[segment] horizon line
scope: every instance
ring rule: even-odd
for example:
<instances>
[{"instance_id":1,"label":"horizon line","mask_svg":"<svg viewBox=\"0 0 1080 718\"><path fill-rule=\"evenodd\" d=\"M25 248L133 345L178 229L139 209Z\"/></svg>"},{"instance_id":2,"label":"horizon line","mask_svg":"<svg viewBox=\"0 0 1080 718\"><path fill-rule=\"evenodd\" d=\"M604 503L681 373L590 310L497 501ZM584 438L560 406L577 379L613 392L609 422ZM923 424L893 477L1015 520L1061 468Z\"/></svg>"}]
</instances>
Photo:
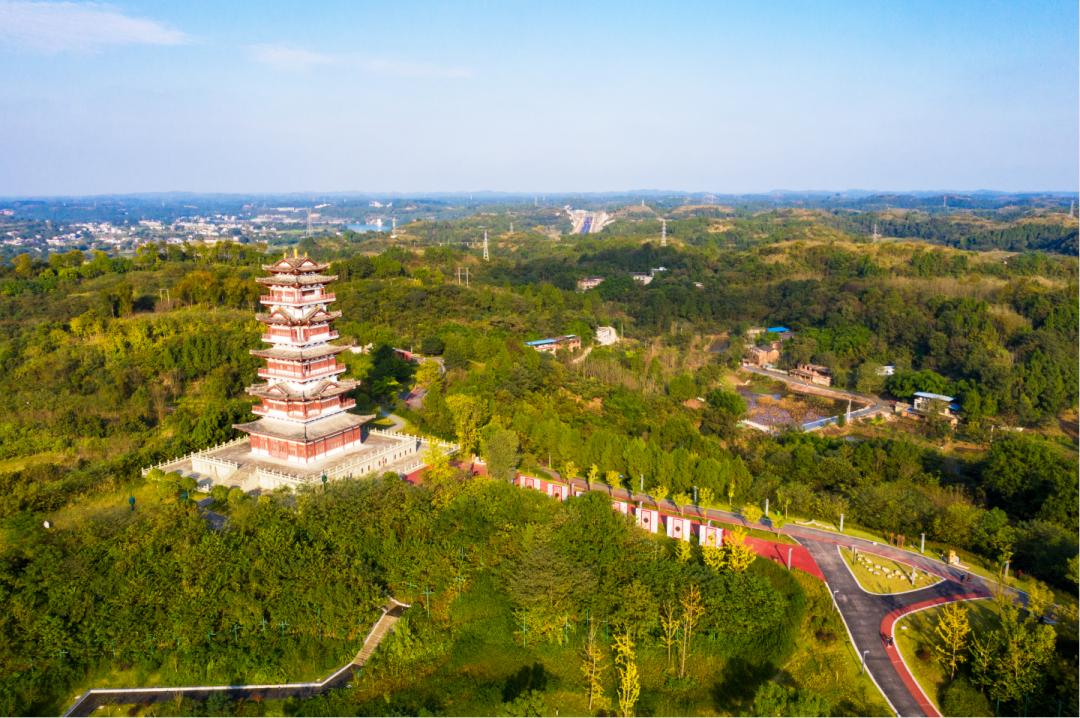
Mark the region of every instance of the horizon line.
<instances>
[{"instance_id":1,"label":"horizon line","mask_svg":"<svg viewBox=\"0 0 1080 718\"><path fill-rule=\"evenodd\" d=\"M779 195L906 195L910 196L939 194L964 196L985 195L1080 195L1079 188L1066 190L1036 189L1010 190L984 188L974 189L939 188L917 189L775 189L755 191L726 191L646 188L599 190L494 190L490 189L458 190L259 190L252 191L234 190L172 190L120 191L89 193L29 194L0 194L0 201L51 200L126 197L142 197L176 195L197 196L269 197L290 196L389 196L422 198L428 196L459 196L474 195L516 197L552 196L669 195L713 196L734 198Z\"/></svg>"}]
</instances>

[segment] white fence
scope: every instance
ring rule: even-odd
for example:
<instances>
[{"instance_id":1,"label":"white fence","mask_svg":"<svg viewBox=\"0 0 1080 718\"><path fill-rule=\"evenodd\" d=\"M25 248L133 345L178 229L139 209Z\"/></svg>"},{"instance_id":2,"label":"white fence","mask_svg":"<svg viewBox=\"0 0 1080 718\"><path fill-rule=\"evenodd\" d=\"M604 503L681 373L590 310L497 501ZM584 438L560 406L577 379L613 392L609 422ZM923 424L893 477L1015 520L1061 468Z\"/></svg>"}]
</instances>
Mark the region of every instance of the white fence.
<instances>
[{"instance_id":1,"label":"white fence","mask_svg":"<svg viewBox=\"0 0 1080 718\"><path fill-rule=\"evenodd\" d=\"M167 466L185 461L193 458L199 455L208 453L247 442L249 437L243 436L238 438L218 445L210 448L191 452L181 457L168 460L142 469L140 474L145 477L152 469L161 469ZM239 465L232 462L225 462L232 464L235 468ZM227 460L213 459L216 461L225 461Z\"/></svg>"},{"instance_id":2,"label":"white fence","mask_svg":"<svg viewBox=\"0 0 1080 718\"><path fill-rule=\"evenodd\" d=\"M370 453L366 452L349 461L337 465L325 472L327 479L364 476L397 463L412 459L397 469L403 473L409 473L424 466L424 462L417 457L426 446L438 447L450 456L460 450L456 444L429 437L424 437L393 430L371 429L370 434L394 440L393 444ZM146 476L153 469L159 469L190 460L194 471L212 476L214 480L224 480L236 473L240 468L240 464L231 460L209 456L213 452L229 447L245 443L249 440L246 435L231 441L142 469L142 475ZM260 486L270 489L282 486L296 487L321 481L322 473L297 473L258 466L254 472Z\"/></svg>"}]
</instances>

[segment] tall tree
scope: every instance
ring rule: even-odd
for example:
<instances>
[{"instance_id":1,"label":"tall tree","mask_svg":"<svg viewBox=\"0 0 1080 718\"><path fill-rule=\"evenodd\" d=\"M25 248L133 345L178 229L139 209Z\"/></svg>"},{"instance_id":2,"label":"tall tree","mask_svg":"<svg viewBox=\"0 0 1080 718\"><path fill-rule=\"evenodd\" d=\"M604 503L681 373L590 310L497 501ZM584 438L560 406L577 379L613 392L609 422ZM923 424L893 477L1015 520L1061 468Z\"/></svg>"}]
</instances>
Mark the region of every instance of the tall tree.
<instances>
[{"instance_id":1,"label":"tall tree","mask_svg":"<svg viewBox=\"0 0 1080 718\"><path fill-rule=\"evenodd\" d=\"M990 699L1016 704L1034 693L1045 677L1044 670L1053 657L1056 635L1054 628L1029 615L1025 620L1021 618L1019 609L1006 595L999 599L1001 610L1000 627L986 635L982 640L976 639L972 645L972 671L975 681L986 689Z\"/></svg>"},{"instance_id":2,"label":"tall tree","mask_svg":"<svg viewBox=\"0 0 1080 718\"><path fill-rule=\"evenodd\" d=\"M595 708L604 711L607 707L607 701L604 692L604 676L605 668L604 655L596 641L596 633L595 624L591 624L586 642L581 670L583 674L588 695L588 708L591 712Z\"/></svg>"},{"instance_id":3,"label":"tall tree","mask_svg":"<svg viewBox=\"0 0 1080 718\"><path fill-rule=\"evenodd\" d=\"M934 647L943 666L949 670L951 678L955 678L956 671L959 665L966 660L965 649L967 645L967 640L971 630L967 609L960 602L954 602L945 605L940 614L935 630L938 640Z\"/></svg>"},{"instance_id":4,"label":"tall tree","mask_svg":"<svg viewBox=\"0 0 1080 718\"><path fill-rule=\"evenodd\" d=\"M725 565L737 574L743 572L752 564L756 557L755 553L746 543L746 532L740 528L725 531Z\"/></svg>"},{"instance_id":5,"label":"tall tree","mask_svg":"<svg viewBox=\"0 0 1080 718\"><path fill-rule=\"evenodd\" d=\"M479 428L484 418L485 408L478 398L464 394L454 394L446 397L446 401L454 421L455 432L460 448L462 456L468 457L478 448Z\"/></svg>"},{"instance_id":6,"label":"tall tree","mask_svg":"<svg viewBox=\"0 0 1080 718\"><path fill-rule=\"evenodd\" d=\"M667 659L667 669L672 671L672 651L678 640L678 634L681 627L681 618L677 612L675 603L669 600L665 602L661 608L660 615L661 639L666 649Z\"/></svg>"},{"instance_id":7,"label":"tall tree","mask_svg":"<svg viewBox=\"0 0 1080 718\"><path fill-rule=\"evenodd\" d=\"M634 709L640 695L640 678L637 666L633 640L629 632L616 633L614 637L615 661L616 669L619 676L618 689L618 699L620 716L627 718L634 715Z\"/></svg>"},{"instance_id":8,"label":"tall tree","mask_svg":"<svg viewBox=\"0 0 1080 718\"><path fill-rule=\"evenodd\" d=\"M687 659L693 632L705 611L700 590L696 584L691 584L685 591L680 600L682 611L682 642L680 660L680 677L685 677Z\"/></svg>"},{"instance_id":9,"label":"tall tree","mask_svg":"<svg viewBox=\"0 0 1080 718\"><path fill-rule=\"evenodd\" d=\"M504 428L493 420L481 433L481 451L486 463L488 475L493 478L508 481L513 479L518 464L519 456L518 448L519 442L517 433L511 429Z\"/></svg>"}]
</instances>

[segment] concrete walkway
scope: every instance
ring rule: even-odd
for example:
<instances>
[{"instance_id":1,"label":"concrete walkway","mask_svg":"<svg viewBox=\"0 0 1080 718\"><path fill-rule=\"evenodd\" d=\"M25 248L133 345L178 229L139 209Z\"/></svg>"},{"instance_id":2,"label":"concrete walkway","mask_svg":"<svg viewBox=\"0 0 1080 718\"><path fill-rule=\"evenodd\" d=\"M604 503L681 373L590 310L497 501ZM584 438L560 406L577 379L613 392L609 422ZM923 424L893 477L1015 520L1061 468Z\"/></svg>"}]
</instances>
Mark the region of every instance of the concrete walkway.
<instances>
[{"instance_id":1,"label":"concrete walkway","mask_svg":"<svg viewBox=\"0 0 1080 718\"><path fill-rule=\"evenodd\" d=\"M324 680L316 682L278 684L262 684L223 686L196 686L161 688L91 689L77 699L63 716L90 716L97 707L106 704L144 704L177 700L184 698L202 701L215 694L223 695L231 700L256 698L267 699L278 699L294 697L310 697L345 685L359 667L363 666L408 606L391 598L366 638L360 650L352 661L340 668Z\"/></svg>"}]
</instances>

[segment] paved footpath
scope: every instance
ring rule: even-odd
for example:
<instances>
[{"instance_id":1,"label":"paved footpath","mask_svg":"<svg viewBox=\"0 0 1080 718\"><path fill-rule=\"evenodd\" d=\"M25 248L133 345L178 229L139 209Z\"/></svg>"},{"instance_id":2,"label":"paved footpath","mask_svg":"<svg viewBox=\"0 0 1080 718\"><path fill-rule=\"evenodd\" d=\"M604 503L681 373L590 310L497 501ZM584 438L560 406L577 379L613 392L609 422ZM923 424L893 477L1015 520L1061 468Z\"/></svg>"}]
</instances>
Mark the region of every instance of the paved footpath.
<instances>
[{"instance_id":1,"label":"paved footpath","mask_svg":"<svg viewBox=\"0 0 1080 718\"><path fill-rule=\"evenodd\" d=\"M294 697L309 697L346 685L357 669L363 666L379 644L408 606L391 599L372 628L354 659L322 681L301 683L222 686L192 686L163 688L91 689L77 699L63 716L90 716L97 707L106 704L145 704L182 699L205 700L215 694L224 695L233 700L258 697L264 699L278 699Z\"/></svg>"}]
</instances>

